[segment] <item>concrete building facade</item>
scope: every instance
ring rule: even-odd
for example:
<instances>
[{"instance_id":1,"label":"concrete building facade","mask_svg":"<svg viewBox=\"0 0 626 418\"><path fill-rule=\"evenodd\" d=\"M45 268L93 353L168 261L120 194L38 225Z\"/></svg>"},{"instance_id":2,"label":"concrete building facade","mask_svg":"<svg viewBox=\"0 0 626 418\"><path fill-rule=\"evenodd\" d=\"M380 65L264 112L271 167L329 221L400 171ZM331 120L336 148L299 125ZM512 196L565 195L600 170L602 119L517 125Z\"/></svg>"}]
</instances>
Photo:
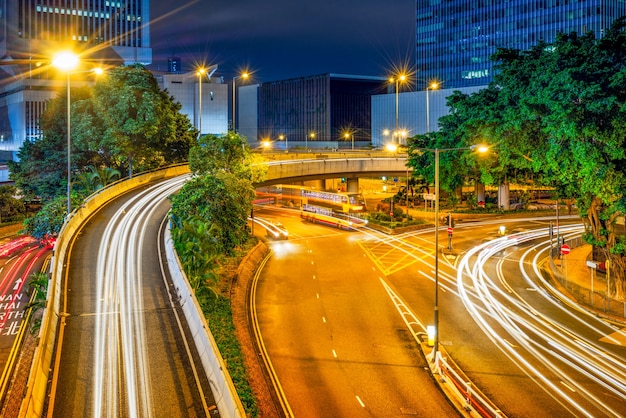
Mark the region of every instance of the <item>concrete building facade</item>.
<instances>
[{"instance_id":1,"label":"concrete building facade","mask_svg":"<svg viewBox=\"0 0 626 418\"><path fill-rule=\"evenodd\" d=\"M66 86L66 76L50 66L54 54L60 50L71 49L81 57L82 66L71 79L72 85L87 82L84 76L88 69L104 64L113 65L137 63L150 64L152 60L152 52L150 48L149 13L150 0L129 0L125 1L103 0L77 1L63 0L0 0L0 150L8 151L14 160L17 152L25 140L35 140L41 136L38 123L39 117L46 107L46 102L57 95L58 90Z\"/></svg>"},{"instance_id":2,"label":"concrete building facade","mask_svg":"<svg viewBox=\"0 0 626 418\"><path fill-rule=\"evenodd\" d=\"M229 87L220 77L215 78L204 76L200 77L194 72L187 73L154 73L161 89L166 90L175 100L181 104L181 113L187 115L192 124L200 131L202 135L209 134L221 135L228 131Z\"/></svg>"}]
</instances>

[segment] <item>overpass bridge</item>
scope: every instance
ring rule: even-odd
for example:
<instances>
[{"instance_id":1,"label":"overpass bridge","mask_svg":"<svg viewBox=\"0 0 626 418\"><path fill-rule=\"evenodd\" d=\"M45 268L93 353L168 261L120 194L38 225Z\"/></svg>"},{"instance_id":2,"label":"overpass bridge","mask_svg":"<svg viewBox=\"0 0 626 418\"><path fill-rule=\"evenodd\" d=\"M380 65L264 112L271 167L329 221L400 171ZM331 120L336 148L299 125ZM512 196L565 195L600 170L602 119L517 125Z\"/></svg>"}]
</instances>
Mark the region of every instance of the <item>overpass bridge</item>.
<instances>
[{"instance_id":1,"label":"overpass bridge","mask_svg":"<svg viewBox=\"0 0 626 418\"><path fill-rule=\"evenodd\" d=\"M387 152L329 152L327 153L298 153L264 154L267 160L266 164L268 168L266 180L255 185L261 187L277 184L294 183L315 180L320 180L345 177L347 181L347 191L352 192L358 191L358 177L407 176L412 169L406 165L407 161L406 154L394 154Z\"/></svg>"}]
</instances>

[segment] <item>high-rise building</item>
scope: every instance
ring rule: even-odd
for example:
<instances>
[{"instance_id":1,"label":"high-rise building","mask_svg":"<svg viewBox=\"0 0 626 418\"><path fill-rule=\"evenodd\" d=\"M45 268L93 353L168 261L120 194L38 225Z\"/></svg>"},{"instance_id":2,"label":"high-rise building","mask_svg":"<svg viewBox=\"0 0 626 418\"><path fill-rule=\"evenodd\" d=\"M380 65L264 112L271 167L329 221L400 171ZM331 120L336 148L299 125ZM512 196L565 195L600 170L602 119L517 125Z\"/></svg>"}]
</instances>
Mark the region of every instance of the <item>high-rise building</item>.
<instances>
[{"instance_id":1,"label":"high-rise building","mask_svg":"<svg viewBox=\"0 0 626 418\"><path fill-rule=\"evenodd\" d=\"M626 14L626 2L622 0L451 0L444 1L416 0L416 66L419 78L427 80L438 79L445 88L452 88L485 85L492 81L493 67L490 57L499 47L527 50L542 40L552 44L558 32L565 33L575 32L582 34L592 31L599 37L618 18Z\"/></svg>"},{"instance_id":2,"label":"high-rise building","mask_svg":"<svg viewBox=\"0 0 626 418\"><path fill-rule=\"evenodd\" d=\"M150 0L0 0L0 151L11 154L13 158L25 140L40 138L41 134L38 123L39 117L45 109L47 100L54 97L60 88L66 87L63 75L49 68L53 54L63 49L73 49L89 67L103 62L114 65L135 63L150 64L153 59L150 47L149 14ZM77 73L72 79L72 83L87 82Z\"/></svg>"},{"instance_id":3,"label":"high-rise building","mask_svg":"<svg viewBox=\"0 0 626 418\"><path fill-rule=\"evenodd\" d=\"M276 144L276 147L286 148L288 144L306 144L310 147L315 148L341 143L341 147L350 147L353 141L359 144L371 142L371 96L386 90L387 79L380 77L332 74L322 74L307 77L263 83L258 88L258 139L282 140L282 144Z\"/></svg>"}]
</instances>

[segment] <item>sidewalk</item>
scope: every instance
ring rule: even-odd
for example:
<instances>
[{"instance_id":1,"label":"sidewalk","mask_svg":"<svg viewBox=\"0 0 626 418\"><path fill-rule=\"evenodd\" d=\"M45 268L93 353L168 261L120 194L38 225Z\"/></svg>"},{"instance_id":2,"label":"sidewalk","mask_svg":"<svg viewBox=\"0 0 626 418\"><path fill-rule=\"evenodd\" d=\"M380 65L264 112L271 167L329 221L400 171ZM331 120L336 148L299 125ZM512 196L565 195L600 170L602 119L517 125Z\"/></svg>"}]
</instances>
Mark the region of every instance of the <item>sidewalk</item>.
<instances>
[{"instance_id":1,"label":"sidewalk","mask_svg":"<svg viewBox=\"0 0 626 418\"><path fill-rule=\"evenodd\" d=\"M587 261L591 260L592 245L588 244L572 248L569 254L563 255L558 259L554 259L547 269L552 276L553 282L561 293L584 308L598 315L620 323L626 325L626 307L623 301L606 299L607 282L605 274L594 270L587 265Z\"/></svg>"}]
</instances>

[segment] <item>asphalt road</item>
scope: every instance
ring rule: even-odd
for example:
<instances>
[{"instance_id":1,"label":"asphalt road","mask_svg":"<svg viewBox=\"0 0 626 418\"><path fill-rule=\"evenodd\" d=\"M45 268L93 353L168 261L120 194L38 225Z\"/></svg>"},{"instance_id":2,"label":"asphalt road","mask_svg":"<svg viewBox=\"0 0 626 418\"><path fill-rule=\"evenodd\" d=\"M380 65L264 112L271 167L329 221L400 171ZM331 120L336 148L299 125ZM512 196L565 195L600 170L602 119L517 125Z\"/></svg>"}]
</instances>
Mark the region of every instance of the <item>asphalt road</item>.
<instances>
[{"instance_id":1,"label":"asphalt road","mask_svg":"<svg viewBox=\"0 0 626 418\"><path fill-rule=\"evenodd\" d=\"M331 227L302 223L299 218L281 215L279 220L289 229L289 240L270 242L273 253L264 270L257 289L257 312L265 344L294 414L298 417L383 417L402 416L444 417L459 416L432 379L426 362L381 283L382 273L358 244L359 233L341 231ZM272 216L256 210L255 216Z\"/></svg>"},{"instance_id":2,"label":"asphalt road","mask_svg":"<svg viewBox=\"0 0 626 418\"><path fill-rule=\"evenodd\" d=\"M159 255L158 238L161 223L169 207L166 197L173 189L156 194L148 195L153 189L148 187L122 196L100 210L83 228L72 245L69 272L64 290L67 315L60 350L58 368L54 370L51 398L54 402L47 407L54 417L102 417L106 416L133 417L190 417L213 416L208 409L214 404L206 377L201 373L197 380L174 314L178 307L172 307L168 289L171 285L163 276Z\"/></svg>"},{"instance_id":3,"label":"asphalt road","mask_svg":"<svg viewBox=\"0 0 626 418\"><path fill-rule=\"evenodd\" d=\"M437 391L426 394L428 383L434 387L417 348L381 286L382 278L416 315L422 324L432 324L434 300L433 229L394 237L339 231L331 228L303 223L295 216L268 213L290 230L289 241L270 242L274 253L266 266L257 293L257 306L264 340L287 397L296 416L338 416L395 416L409 412L424 416L448 416L454 412L434 412L445 404ZM557 299L534 289L529 275L533 268L532 255L541 251L529 242L511 246L490 256L481 267L486 284L472 283L464 272L464 295L459 294L457 268L464 252L495 237L499 226L505 224L508 232L547 227L549 220L497 220L489 222L458 225L455 229L452 255L440 254L439 282L440 342L445 351L461 368L473 383L508 416L558 417L567 416L625 416L620 375L626 356L617 336L611 341L611 333L618 335L619 328L581 319L575 308L568 312L561 311ZM550 344L565 344L569 338L572 347L589 345L591 352L566 355L554 355L557 359L548 361L533 350L538 346L557 352ZM517 321L519 329L532 328L527 337L512 331L508 323ZM557 340L551 329L562 327L569 333ZM478 286L497 295L492 299L480 295ZM439 237L440 245L447 246L447 235L444 229ZM597 369L598 379L585 372L584 367ZM481 328L480 321L488 322L492 335ZM509 294L521 295L523 302L510 300ZM604 358L616 369L605 369ZM474 312L466 300L479 305ZM542 319L531 319L540 310ZM540 334L538 329L547 330L547 337ZM523 343L524 338L530 340L526 348ZM554 373L554 367L566 369Z\"/></svg>"}]
</instances>

